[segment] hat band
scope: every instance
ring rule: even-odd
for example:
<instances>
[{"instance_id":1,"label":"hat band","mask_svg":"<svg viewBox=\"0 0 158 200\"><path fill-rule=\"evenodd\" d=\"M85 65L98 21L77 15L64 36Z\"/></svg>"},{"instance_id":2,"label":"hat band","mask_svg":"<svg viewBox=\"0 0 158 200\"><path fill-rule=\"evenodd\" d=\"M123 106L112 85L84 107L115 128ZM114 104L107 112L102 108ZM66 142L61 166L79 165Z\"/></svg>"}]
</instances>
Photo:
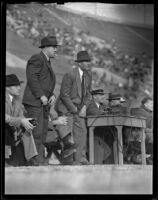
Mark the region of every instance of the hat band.
<instances>
[{"instance_id":1,"label":"hat band","mask_svg":"<svg viewBox=\"0 0 158 200\"><path fill-rule=\"evenodd\" d=\"M22 82L23 84L23 81L20 81L18 82L6 83L6 87L16 86L20 86Z\"/></svg>"}]
</instances>

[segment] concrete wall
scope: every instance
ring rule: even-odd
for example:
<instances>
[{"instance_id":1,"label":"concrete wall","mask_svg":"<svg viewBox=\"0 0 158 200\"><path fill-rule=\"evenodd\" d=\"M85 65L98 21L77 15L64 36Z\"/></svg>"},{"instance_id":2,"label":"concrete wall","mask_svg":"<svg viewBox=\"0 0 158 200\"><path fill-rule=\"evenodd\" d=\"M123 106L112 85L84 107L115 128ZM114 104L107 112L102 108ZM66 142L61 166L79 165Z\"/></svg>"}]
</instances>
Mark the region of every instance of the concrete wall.
<instances>
[{"instance_id":1,"label":"concrete wall","mask_svg":"<svg viewBox=\"0 0 158 200\"><path fill-rule=\"evenodd\" d=\"M100 17L103 17L104 20L112 21L114 22L130 24L135 25L146 26L153 27L154 23L154 8L153 4L146 4L148 5L140 4L114 4L94 3L65 3L64 6L60 6L61 9L61 7L69 9L72 11L88 14Z\"/></svg>"}]
</instances>

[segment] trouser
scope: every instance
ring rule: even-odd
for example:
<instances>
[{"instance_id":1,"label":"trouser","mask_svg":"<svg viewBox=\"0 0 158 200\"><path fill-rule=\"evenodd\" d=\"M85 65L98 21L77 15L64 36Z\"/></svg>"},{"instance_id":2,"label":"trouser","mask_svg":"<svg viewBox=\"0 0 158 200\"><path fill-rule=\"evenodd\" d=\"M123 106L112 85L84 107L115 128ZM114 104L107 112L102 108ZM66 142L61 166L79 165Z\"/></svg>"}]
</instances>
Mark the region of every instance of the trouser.
<instances>
[{"instance_id":1,"label":"trouser","mask_svg":"<svg viewBox=\"0 0 158 200\"><path fill-rule=\"evenodd\" d=\"M12 146L11 149L12 154L11 154L10 158L6 159L7 164L14 166L23 166L27 165L27 162L25 158L24 152L24 148L22 142L21 142L16 146Z\"/></svg>"},{"instance_id":2,"label":"trouser","mask_svg":"<svg viewBox=\"0 0 158 200\"><path fill-rule=\"evenodd\" d=\"M77 115L73 115L73 132L74 142L75 142L77 147L76 148L76 152L74 154L74 160L77 162L81 162L87 160L86 156L87 146L86 144L87 140L87 130L85 120L85 118L82 118Z\"/></svg>"},{"instance_id":3,"label":"trouser","mask_svg":"<svg viewBox=\"0 0 158 200\"><path fill-rule=\"evenodd\" d=\"M37 119L38 125L34 128L32 132L34 139L38 154L37 159L42 162L44 158L44 144L45 142L48 129L48 115L46 111L45 110L46 108L44 106L38 107L28 105L24 105L27 112L27 117L34 118L36 118Z\"/></svg>"}]
</instances>

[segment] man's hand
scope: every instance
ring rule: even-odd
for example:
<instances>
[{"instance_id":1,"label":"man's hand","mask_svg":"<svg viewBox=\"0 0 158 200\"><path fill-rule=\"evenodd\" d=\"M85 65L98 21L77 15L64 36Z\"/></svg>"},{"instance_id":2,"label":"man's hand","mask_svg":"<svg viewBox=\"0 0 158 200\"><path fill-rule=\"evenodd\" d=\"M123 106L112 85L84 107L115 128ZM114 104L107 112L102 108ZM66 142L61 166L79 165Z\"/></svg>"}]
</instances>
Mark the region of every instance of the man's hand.
<instances>
[{"instance_id":1,"label":"man's hand","mask_svg":"<svg viewBox=\"0 0 158 200\"><path fill-rule=\"evenodd\" d=\"M48 100L46 96L41 96L40 98L42 102L43 105L47 105L48 104Z\"/></svg>"},{"instance_id":2,"label":"man's hand","mask_svg":"<svg viewBox=\"0 0 158 200\"><path fill-rule=\"evenodd\" d=\"M22 118L21 121L21 125L27 130L25 131L29 131L33 129L34 128L36 127L32 125L29 121L30 120L33 118Z\"/></svg>"},{"instance_id":3,"label":"man's hand","mask_svg":"<svg viewBox=\"0 0 158 200\"><path fill-rule=\"evenodd\" d=\"M49 100L49 102L48 100L49 105L54 106L56 98L55 95L52 95Z\"/></svg>"},{"instance_id":4,"label":"man's hand","mask_svg":"<svg viewBox=\"0 0 158 200\"><path fill-rule=\"evenodd\" d=\"M67 125L68 121L67 117L65 116L60 116L57 120L58 125Z\"/></svg>"},{"instance_id":5,"label":"man's hand","mask_svg":"<svg viewBox=\"0 0 158 200\"><path fill-rule=\"evenodd\" d=\"M80 111L79 114L80 117L86 117L86 110L87 108L85 104Z\"/></svg>"},{"instance_id":6,"label":"man's hand","mask_svg":"<svg viewBox=\"0 0 158 200\"><path fill-rule=\"evenodd\" d=\"M50 116L51 120L53 120L57 119L58 115L59 114L55 111L54 106L51 106L50 109Z\"/></svg>"},{"instance_id":7,"label":"man's hand","mask_svg":"<svg viewBox=\"0 0 158 200\"><path fill-rule=\"evenodd\" d=\"M55 125L67 125L68 121L67 117L65 116L62 116L58 117L58 119L52 121L52 124Z\"/></svg>"}]
</instances>

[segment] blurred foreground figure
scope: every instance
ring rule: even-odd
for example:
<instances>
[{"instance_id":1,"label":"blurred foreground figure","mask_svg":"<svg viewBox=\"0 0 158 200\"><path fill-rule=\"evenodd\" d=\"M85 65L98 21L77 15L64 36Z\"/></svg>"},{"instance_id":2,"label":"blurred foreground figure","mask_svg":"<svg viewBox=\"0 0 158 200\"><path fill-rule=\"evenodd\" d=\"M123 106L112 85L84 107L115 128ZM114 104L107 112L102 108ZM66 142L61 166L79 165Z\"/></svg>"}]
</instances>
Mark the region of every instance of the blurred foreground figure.
<instances>
[{"instance_id":1,"label":"blurred foreground figure","mask_svg":"<svg viewBox=\"0 0 158 200\"><path fill-rule=\"evenodd\" d=\"M22 81L19 81L19 80L15 74L9 74L11 75L6 75L6 90L5 111L5 157L6 165L20 166L33 164L32 163L32 161L36 155L38 155L32 134L32 130L36 127L33 124L33 119L31 118L25 118L24 113L24 109L19 99L19 97L21 89L21 85ZM37 163L33 163L34 165Z\"/></svg>"},{"instance_id":2,"label":"blurred foreground figure","mask_svg":"<svg viewBox=\"0 0 158 200\"><path fill-rule=\"evenodd\" d=\"M53 105L50 109L50 115L48 125L48 132L46 138L45 145L47 149L47 158L49 158L49 163L50 161L52 165L53 163L53 159L52 161L51 157L55 158L55 156L56 156L59 162L57 163L60 164L60 163L64 165L72 163L68 162L68 158L75 152L76 146L73 140L72 129L72 117L64 116L59 116L58 118L58 115L54 109ZM54 160L56 163L55 159Z\"/></svg>"}]
</instances>

